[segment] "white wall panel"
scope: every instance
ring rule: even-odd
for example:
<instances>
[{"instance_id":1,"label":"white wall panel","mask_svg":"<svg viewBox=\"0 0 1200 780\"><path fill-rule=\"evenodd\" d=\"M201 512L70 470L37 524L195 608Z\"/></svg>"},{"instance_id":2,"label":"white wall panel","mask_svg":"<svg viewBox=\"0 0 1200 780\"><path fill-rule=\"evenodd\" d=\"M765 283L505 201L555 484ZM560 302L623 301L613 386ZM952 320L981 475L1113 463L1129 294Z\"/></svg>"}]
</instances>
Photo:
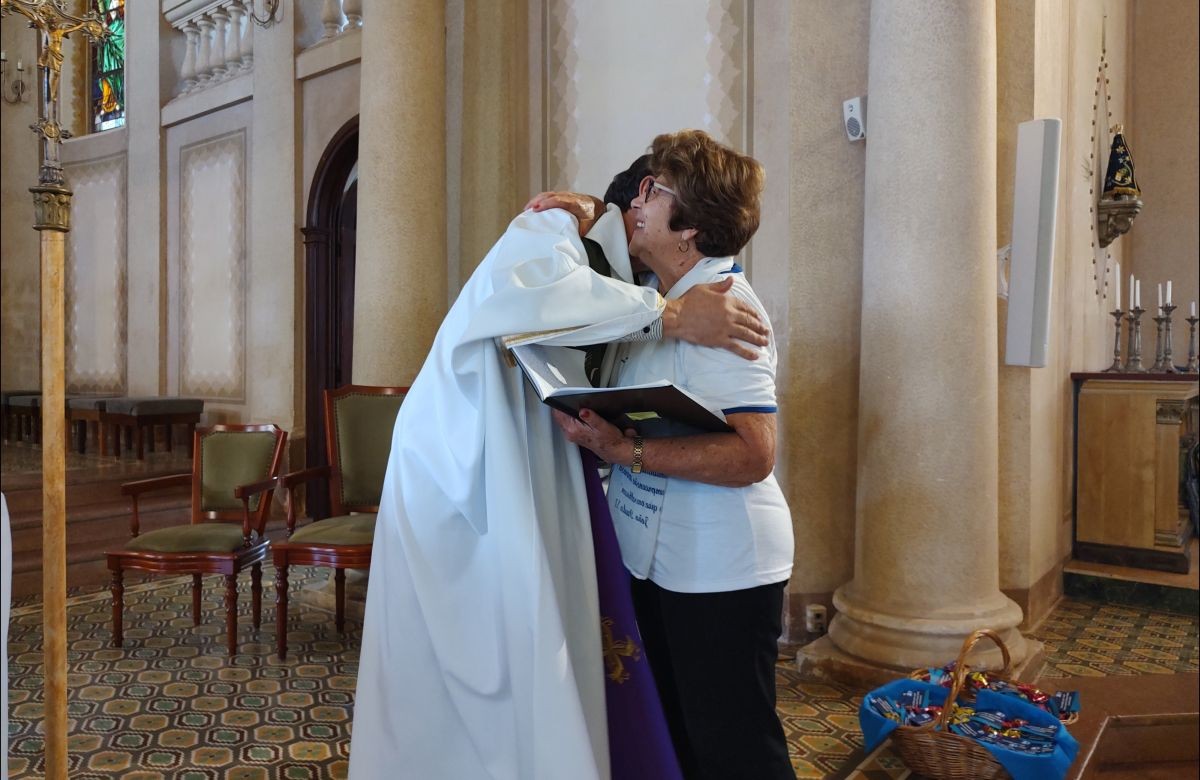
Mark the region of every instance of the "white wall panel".
<instances>
[{"instance_id":1,"label":"white wall panel","mask_svg":"<svg viewBox=\"0 0 1200 780\"><path fill-rule=\"evenodd\" d=\"M742 151L749 151L747 99L749 31L747 0L664 0L650 4L635 0L609 0L601 4L582 0L548 0L543 46L547 58L545 75L546 155L546 186L602 193L614 173L626 167L659 133L697 127Z\"/></svg>"},{"instance_id":2,"label":"white wall panel","mask_svg":"<svg viewBox=\"0 0 1200 780\"><path fill-rule=\"evenodd\" d=\"M215 399L242 400L245 395L245 345L246 225L246 133L243 128L228 134L196 143L180 149L179 175L179 326L180 392L185 395Z\"/></svg>"},{"instance_id":3,"label":"white wall panel","mask_svg":"<svg viewBox=\"0 0 1200 780\"><path fill-rule=\"evenodd\" d=\"M73 190L71 229L67 236L66 277L66 362L68 391L79 393L123 393L126 387L127 301L126 244L127 227L126 188L127 159L125 152L100 159L66 166L66 174Z\"/></svg>"}]
</instances>

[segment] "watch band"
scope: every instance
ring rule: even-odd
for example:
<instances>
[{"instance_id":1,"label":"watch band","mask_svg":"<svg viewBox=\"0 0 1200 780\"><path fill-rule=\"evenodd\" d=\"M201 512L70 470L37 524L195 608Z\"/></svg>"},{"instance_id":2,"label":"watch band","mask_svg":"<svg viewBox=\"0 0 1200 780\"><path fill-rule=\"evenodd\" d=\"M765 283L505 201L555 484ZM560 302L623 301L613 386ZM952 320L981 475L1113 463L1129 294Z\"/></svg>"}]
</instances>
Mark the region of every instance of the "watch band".
<instances>
[{"instance_id":1,"label":"watch band","mask_svg":"<svg viewBox=\"0 0 1200 780\"><path fill-rule=\"evenodd\" d=\"M642 473L642 462L644 447L644 438L636 435L633 439L633 459L631 465L631 473Z\"/></svg>"}]
</instances>

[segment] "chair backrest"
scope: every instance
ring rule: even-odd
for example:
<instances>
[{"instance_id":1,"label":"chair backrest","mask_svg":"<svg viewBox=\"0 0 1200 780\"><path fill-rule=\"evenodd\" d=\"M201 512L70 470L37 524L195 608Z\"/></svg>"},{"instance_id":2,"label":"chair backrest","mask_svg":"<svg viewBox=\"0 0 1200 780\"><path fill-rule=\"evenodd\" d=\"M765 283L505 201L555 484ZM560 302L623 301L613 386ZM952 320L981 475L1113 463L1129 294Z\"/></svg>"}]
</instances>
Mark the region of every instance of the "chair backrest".
<instances>
[{"instance_id":1,"label":"chair backrest","mask_svg":"<svg viewBox=\"0 0 1200 780\"><path fill-rule=\"evenodd\" d=\"M327 449L331 468L330 491L330 508L334 516L355 512L373 512L378 511L396 417L408 388L348 385L324 392Z\"/></svg>"},{"instance_id":2,"label":"chair backrest","mask_svg":"<svg viewBox=\"0 0 1200 780\"><path fill-rule=\"evenodd\" d=\"M258 482L279 476L287 434L274 424L227 424L195 429L192 493L192 522L219 521L240 523L243 518L243 504L232 493L237 486ZM250 499L251 525L262 536L274 491L267 491Z\"/></svg>"}]
</instances>

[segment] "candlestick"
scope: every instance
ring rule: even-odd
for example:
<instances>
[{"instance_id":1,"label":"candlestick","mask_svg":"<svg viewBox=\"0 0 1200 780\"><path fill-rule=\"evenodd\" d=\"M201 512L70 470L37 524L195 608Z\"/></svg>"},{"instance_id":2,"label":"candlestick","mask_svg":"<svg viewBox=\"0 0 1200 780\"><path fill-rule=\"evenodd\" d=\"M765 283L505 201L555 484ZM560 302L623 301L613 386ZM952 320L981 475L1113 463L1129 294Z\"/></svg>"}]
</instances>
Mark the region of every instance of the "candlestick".
<instances>
[{"instance_id":1,"label":"candlestick","mask_svg":"<svg viewBox=\"0 0 1200 780\"><path fill-rule=\"evenodd\" d=\"M1122 371L1121 358L1121 323L1124 312L1118 307L1109 314L1114 318L1115 331L1113 357L1113 362L1108 368L1103 371L1106 373L1117 373ZM1119 288L1119 274L1118 276L1118 290Z\"/></svg>"},{"instance_id":2,"label":"candlestick","mask_svg":"<svg viewBox=\"0 0 1200 780\"><path fill-rule=\"evenodd\" d=\"M1180 373L1173 361L1172 334L1172 313L1177 307L1172 304L1168 295L1168 300L1163 308L1165 324L1164 323L1163 343L1162 370L1167 374ZM1168 283L1168 291L1170 287L1170 283Z\"/></svg>"},{"instance_id":3,"label":"candlestick","mask_svg":"<svg viewBox=\"0 0 1200 780\"><path fill-rule=\"evenodd\" d=\"M1185 319L1189 325L1189 333L1188 360L1185 369L1186 373L1197 373L1200 369L1200 360L1197 353L1197 324L1200 323L1200 319L1195 315L1195 305L1193 302L1192 311L1192 315Z\"/></svg>"},{"instance_id":4,"label":"candlestick","mask_svg":"<svg viewBox=\"0 0 1200 780\"><path fill-rule=\"evenodd\" d=\"M1149 370L1152 373L1156 373L1165 372L1163 353L1163 337L1164 323L1166 318L1160 314L1152 317L1156 327L1155 336L1155 360ZM1162 311L1161 305L1158 311Z\"/></svg>"},{"instance_id":5,"label":"candlestick","mask_svg":"<svg viewBox=\"0 0 1200 780\"><path fill-rule=\"evenodd\" d=\"M1127 316L1129 327L1127 358L1124 369L1128 373L1146 373L1141 358L1141 328L1140 319L1145 310L1136 305Z\"/></svg>"}]
</instances>

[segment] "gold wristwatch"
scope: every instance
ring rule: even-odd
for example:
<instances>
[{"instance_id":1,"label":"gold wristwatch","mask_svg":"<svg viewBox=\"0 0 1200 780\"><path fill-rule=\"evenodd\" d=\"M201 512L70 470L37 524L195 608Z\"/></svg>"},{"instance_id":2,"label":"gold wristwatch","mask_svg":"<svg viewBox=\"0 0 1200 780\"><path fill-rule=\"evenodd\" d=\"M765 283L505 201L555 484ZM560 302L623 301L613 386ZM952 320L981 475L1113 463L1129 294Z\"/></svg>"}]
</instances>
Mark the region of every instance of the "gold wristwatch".
<instances>
[{"instance_id":1,"label":"gold wristwatch","mask_svg":"<svg viewBox=\"0 0 1200 780\"><path fill-rule=\"evenodd\" d=\"M638 435L633 438L633 459L631 465L631 473L642 473L642 462L644 446L644 439Z\"/></svg>"}]
</instances>

